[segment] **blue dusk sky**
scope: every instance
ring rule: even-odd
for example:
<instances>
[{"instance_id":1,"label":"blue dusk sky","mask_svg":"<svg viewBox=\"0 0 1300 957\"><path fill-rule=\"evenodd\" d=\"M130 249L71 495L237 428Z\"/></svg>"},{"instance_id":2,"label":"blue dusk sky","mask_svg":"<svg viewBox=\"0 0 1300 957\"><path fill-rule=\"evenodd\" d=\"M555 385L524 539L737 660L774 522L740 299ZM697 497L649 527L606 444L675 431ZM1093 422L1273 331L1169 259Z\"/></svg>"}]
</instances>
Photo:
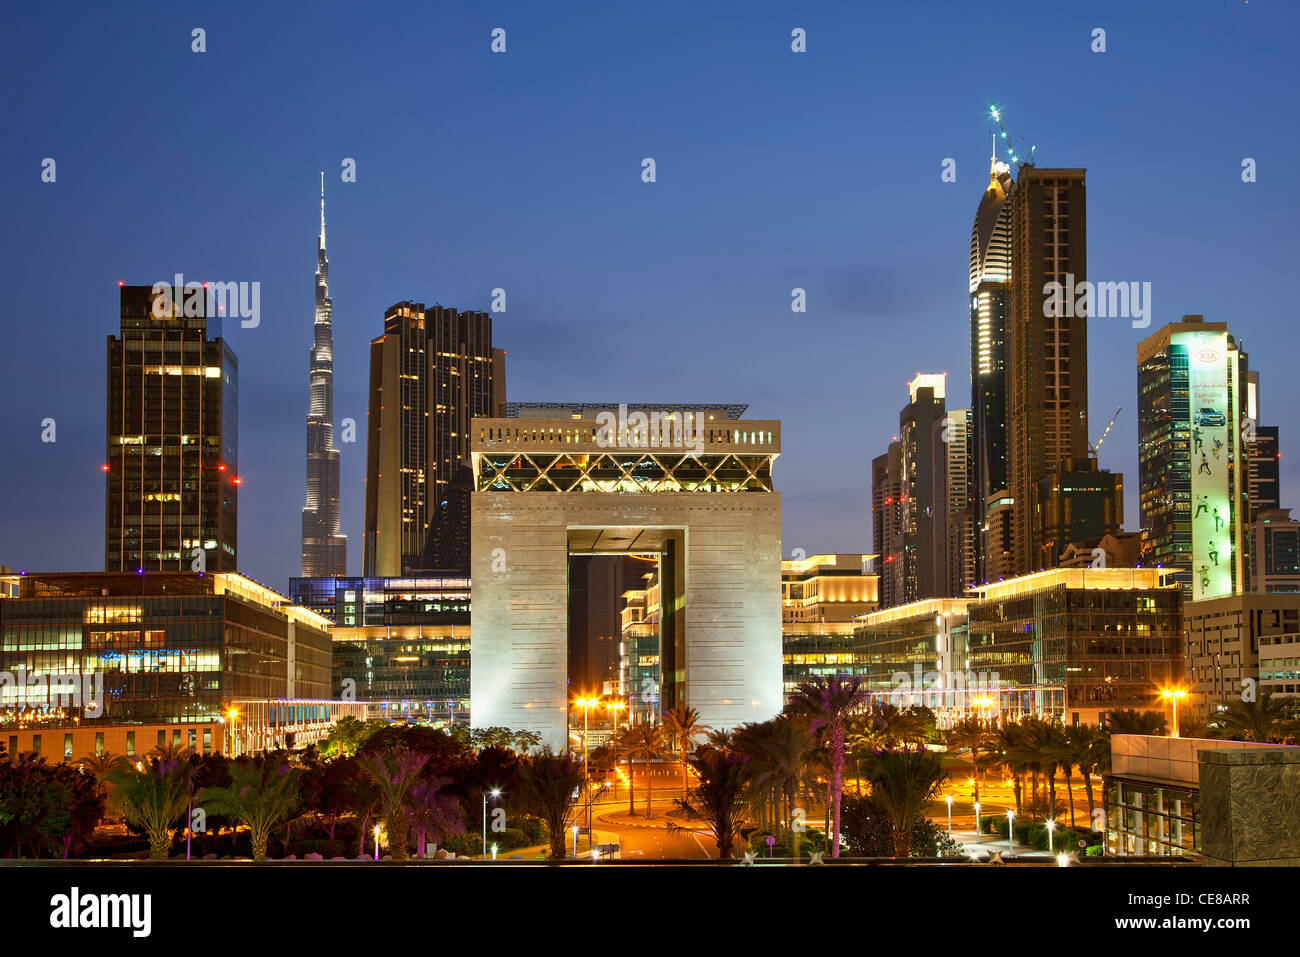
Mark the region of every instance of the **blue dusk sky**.
<instances>
[{"instance_id":1,"label":"blue dusk sky","mask_svg":"<svg viewBox=\"0 0 1300 957\"><path fill-rule=\"evenodd\" d=\"M8 8L0 31L3 338L0 342L0 563L35 571L103 568L105 339L118 329L118 282L149 284L182 272L188 279L261 282L261 325L224 329L239 358L240 568L281 590L298 570L319 173L325 169L336 354L335 418L358 421L358 442L340 445L350 572L360 573L368 340L381 331L384 308L402 299L487 310L494 287L508 291L493 337L507 351L509 399L750 403L749 416L783 420L784 451L775 470L784 505L784 551L869 551L869 464L893 436L915 372L948 372L950 406L969 405L967 267L972 217L987 182L991 100L1000 104L1014 137L1037 146L1037 165L1087 168L1089 278L1152 283L1152 329L1113 319L1089 322L1091 435L1125 407L1101 452L1102 466L1125 473L1127 528L1138 527L1135 346L1146 333L1189 312L1228 322L1262 375L1263 423L1281 426L1284 505L1298 504L1297 429L1285 411L1300 404L1292 316L1297 253L1297 4L1259 0L1009 5L978 3L603 3L30 4ZM791 313L792 288L807 290L807 313ZM655 158L658 182L641 182L642 158ZM1242 183L1242 158L1256 159L1258 182ZM792 29L807 30L807 53L791 52ZM57 442L41 442L42 419L56 419ZM339 182L344 158L356 160L356 183ZM206 53L191 52L192 28L206 30ZM495 27L506 29L506 53L490 52ZM41 182L43 158L56 160L56 182ZM956 183L941 181L943 159L956 160ZM1091 52L1093 29L1106 30L1106 52Z\"/></svg>"}]
</instances>

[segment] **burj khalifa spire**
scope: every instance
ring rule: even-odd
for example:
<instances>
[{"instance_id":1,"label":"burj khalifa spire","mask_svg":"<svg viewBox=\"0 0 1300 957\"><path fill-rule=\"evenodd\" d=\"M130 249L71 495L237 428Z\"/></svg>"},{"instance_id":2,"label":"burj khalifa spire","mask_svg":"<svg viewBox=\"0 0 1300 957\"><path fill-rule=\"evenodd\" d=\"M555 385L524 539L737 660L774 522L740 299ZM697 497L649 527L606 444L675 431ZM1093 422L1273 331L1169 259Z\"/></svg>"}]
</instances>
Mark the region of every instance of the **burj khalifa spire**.
<instances>
[{"instance_id":1,"label":"burj khalifa spire","mask_svg":"<svg viewBox=\"0 0 1300 957\"><path fill-rule=\"evenodd\" d=\"M309 405L307 423L306 503L302 513L302 577L346 576L347 536L340 534L339 486L340 454L333 446L333 357L332 300L329 293L324 200L324 172L321 176L321 210L315 290L315 309L314 334L309 363Z\"/></svg>"}]
</instances>

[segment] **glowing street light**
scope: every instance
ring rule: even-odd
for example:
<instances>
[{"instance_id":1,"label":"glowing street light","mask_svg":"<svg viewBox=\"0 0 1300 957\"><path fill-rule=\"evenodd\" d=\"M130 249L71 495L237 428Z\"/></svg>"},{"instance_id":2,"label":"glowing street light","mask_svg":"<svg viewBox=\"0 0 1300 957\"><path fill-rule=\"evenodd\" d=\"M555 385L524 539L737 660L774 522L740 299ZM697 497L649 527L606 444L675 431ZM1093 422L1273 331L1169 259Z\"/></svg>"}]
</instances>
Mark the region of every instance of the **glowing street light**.
<instances>
[{"instance_id":1,"label":"glowing street light","mask_svg":"<svg viewBox=\"0 0 1300 957\"><path fill-rule=\"evenodd\" d=\"M981 806L979 801L974 802L975 821L976 843L979 843L981 834L980 813Z\"/></svg>"},{"instance_id":2,"label":"glowing street light","mask_svg":"<svg viewBox=\"0 0 1300 957\"><path fill-rule=\"evenodd\" d=\"M1053 835L1056 824L1055 819L1049 819L1046 823L1046 828L1048 833L1049 847L1049 854L1054 853L1053 839Z\"/></svg>"},{"instance_id":3,"label":"glowing street light","mask_svg":"<svg viewBox=\"0 0 1300 957\"><path fill-rule=\"evenodd\" d=\"M1009 809L1006 813L1008 821L1008 856L1012 856L1014 847L1013 839L1014 835L1013 826L1015 816L1015 812Z\"/></svg>"},{"instance_id":4,"label":"glowing street light","mask_svg":"<svg viewBox=\"0 0 1300 957\"><path fill-rule=\"evenodd\" d=\"M1172 701L1172 712L1173 716L1172 737L1179 738L1178 709L1178 703L1181 699L1186 698L1188 693L1185 689L1179 688L1162 689L1159 696L1163 699Z\"/></svg>"},{"instance_id":5,"label":"glowing street light","mask_svg":"<svg viewBox=\"0 0 1300 957\"><path fill-rule=\"evenodd\" d=\"M238 741L236 729L236 724L239 713L237 708L232 706L226 711L227 716L230 721L231 731L231 757L238 757Z\"/></svg>"},{"instance_id":6,"label":"glowing street light","mask_svg":"<svg viewBox=\"0 0 1300 957\"><path fill-rule=\"evenodd\" d=\"M953 798L951 794L947 794L946 797L948 817L948 830L950 837L952 833L952 810Z\"/></svg>"}]
</instances>

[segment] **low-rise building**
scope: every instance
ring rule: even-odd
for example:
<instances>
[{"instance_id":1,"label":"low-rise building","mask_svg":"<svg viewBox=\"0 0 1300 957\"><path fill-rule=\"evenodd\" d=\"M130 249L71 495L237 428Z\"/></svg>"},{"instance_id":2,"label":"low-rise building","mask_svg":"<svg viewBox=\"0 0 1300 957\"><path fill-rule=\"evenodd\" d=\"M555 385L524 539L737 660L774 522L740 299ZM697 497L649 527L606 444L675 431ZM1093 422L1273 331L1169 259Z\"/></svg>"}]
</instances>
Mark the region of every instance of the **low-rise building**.
<instances>
[{"instance_id":1,"label":"low-rise building","mask_svg":"<svg viewBox=\"0 0 1300 957\"><path fill-rule=\"evenodd\" d=\"M332 692L333 697L366 702L370 716L430 722L435 725L465 725L470 719L470 580L466 576L432 574L422 577L388 578L293 578L290 587L292 597L335 623L328 631L332 640Z\"/></svg>"},{"instance_id":2,"label":"low-rise building","mask_svg":"<svg viewBox=\"0 0 1300 957\"><path fill-rule=\"evenodd\" d=\"M1182 677L1181 632L1182 589L1166 582L1166 572L1153 568L1061 568L1034 573L977 588L978 598L970 603L966 671L997 675L1002 700L1018 712L1057 718L1068 724L1098 724L1104 711L1120 708L1161 710L1160 689L1176 685Z\"/></svg>"},{"instance_id":3,"label":"low-rise building","mask_svg":"<svg viewBox=\"0 0 1300 957\"><path fill-rule=\"evenodd\" d=\"M230 753L279 747L301 747L324 736L341 713L364 714L364 706L330 698L331 647L326 619L253 580L235 573L142 572L34 573L4 577L15 596L0 601L0 741L10 751L39 751L57 761L108 749L134 756L161 745Z\"/></svg>"},{"instance_id":4,"label":"low-rise building","mask_svg":"<svg viewBox=\"0 0 1300 957\"><path fill-rule=\"evenodd\" d=\"M1266 637L1282 636L1300 632L1300 594L1273 594L1251 593L1185 603L1183 615L1183 651L1189 695L1185 706L1189 715L1203 723L1212 712L1242 700L1242 694L1258 693L1261 679L1260 653L1261 643Z\"/></svg>"},{"instance_id":5,"label":"low-rise building","mask_svg":"<svg viewBox=\"0 0 1300 957\"><path fill-rule=\"evenodd\" d=\"M1144 856L1201 858L1203 840L1202 827L1207 802L1213 802L1221 817L1231 818L1231 805L1242 805L1227 793L1202 792L1202 767L1208 754L1212 763L1240 763L1231 759L1230 752L1279 751L1279 745L1222 740L1131 735L1111 736L1111 767L1103 782L1106 854L1121 857ZM1249 814L1259 824L1294 831L1294 822L1269 821L1270 815ZM1300 749L1280 748L1291 759Z\"/></svg>"},{"instance_id":6,"label":"low-rise building","mask_svg":"<svg viewBox=\"0 0 1300 957\"><path fill-rule=\"evenodd\" d=\"M864 674L854 663L852 649L856 620L878 607L879 575L865 570L875 555L849 553L845 554L821 554L782 561L783 690L787 703L798 687L815 677L830 674Z\"/></svg>"}]
</instances>

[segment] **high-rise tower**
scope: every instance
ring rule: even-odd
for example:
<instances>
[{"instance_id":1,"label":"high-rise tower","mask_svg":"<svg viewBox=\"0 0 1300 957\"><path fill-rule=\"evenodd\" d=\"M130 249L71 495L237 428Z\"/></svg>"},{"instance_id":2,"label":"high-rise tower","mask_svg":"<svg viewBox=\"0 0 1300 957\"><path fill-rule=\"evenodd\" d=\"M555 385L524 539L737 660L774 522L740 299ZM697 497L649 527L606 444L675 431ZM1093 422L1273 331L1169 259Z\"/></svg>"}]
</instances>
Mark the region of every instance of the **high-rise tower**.
<instances>
[{"instance_id":1,"label":"high-rise tower","mask_svg":"<svg viewBox=\"0 0 1300 957\"><path fill-rule=\"evenodd\" d=\"M972 405L971 409L970 512L974 524L975 580L981 582L991 580L983 557L988 550L986 506L992 495L1004 499L1008 488L1007 353L1007 322L1010 309L1012 238L1012 205L1008 200L1013 187L1009 165L998 161L995 154L991 157L990 181L978 207L971 233L969 272Z\"/></svg>"},{"instance_id":2,"label":"high-rise tower","mask_svg":"<svg viewBox=\"0 0 1300 957\"><path fill-rule=\"evenodd\" d=\"M237 359L226 340L209 334L209 314L213 331L218 332L216 309L209 309L203 284L120 286L120 335L107 338L106 520L105 571L233 571L236 567L238 472L237 443Z\"/></svg>"},{"instance_id":3,"label":"high-rise tower","mask_svg":"<svg viewBox=\"0 0 1300 957\"><path fill-rule=\"evenodd\" d=\"M1138 345L1138 429L1141 526L1147 537L1151 564L1177 570L1171 580L1180 583L1193 601L1239 594L1248 590L1245 553L1250 512L1248 449L1243 441L1242 421L1247 407L1248 356L1222 322L1207 322L1202 315L1190 315L1151 334Z\"/></svg>"},{"instance_id":4,"label":"high-rise tower","mask_svg":"<svg viewBox=\"0 0 1300 957\"><path fill-rule=\"evenodd\" d=\"M384 334L371 341L364 531L364 574L368 577L395 577L426 569L469 571L469 495L472 483L467 471L471 418L504 415L505 383L504 350L493 348L491 315L404 300L387 309L384 319Z\"/></svg>"},{"instance_id":5,"label":"high-rise tower","mask_svg":"<svg viewBox=\"0 0 1300 957\"><path fill-rule=\"evenodd\" d=\"M318 263L316 272L314 336L309 365L309 405L306 436L307 441L306 500L302 513L302 576L309 577L346 575L347 536L340 534L339 480L341 455L333 446L333 368L332 301L329 292L324 200L324 180L322 172Z\"/></svg>"},{"instance_id":6,"label":"high-rise tower","mask_svg":"<svg viewBox=\"0 0 1300 957\"><path fill-rule=\"evenodd\" d=\"M1051 282L1062 288L1076 288L1087 279L1086 247L1085 171L1081 169L1039 169L1025 163L1021 166L1012 196L1012 257L1011 312L1007 330L1008 353L1007 402L1013 565L1015 574L1026 574L1052 566L1052 556L1044 552L1038 533L1038 483L1049 474L1070 468L1069 461L1088 457L1087 308L1060 308L1049 291Z\"/></svg>"}]
</instances>

